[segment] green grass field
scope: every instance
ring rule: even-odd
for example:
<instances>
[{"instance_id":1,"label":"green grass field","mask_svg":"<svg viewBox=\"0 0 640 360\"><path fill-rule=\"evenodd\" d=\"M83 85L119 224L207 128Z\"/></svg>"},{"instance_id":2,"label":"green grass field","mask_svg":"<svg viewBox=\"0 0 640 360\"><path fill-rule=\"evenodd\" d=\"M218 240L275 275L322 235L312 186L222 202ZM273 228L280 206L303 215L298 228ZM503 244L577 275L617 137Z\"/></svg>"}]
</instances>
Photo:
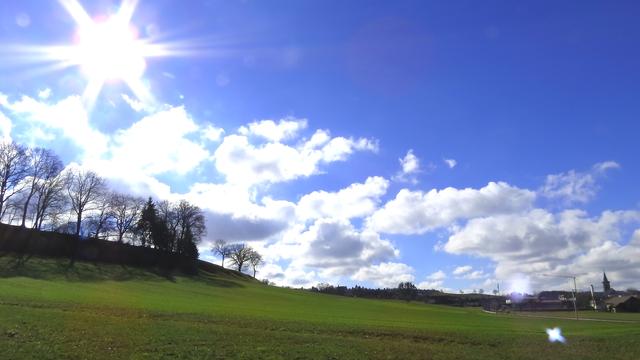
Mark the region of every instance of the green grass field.
<instances>
[{"instance_id":1,"label":"green grass field","mask_svg":"<svg viewBox=\"0 0 640 360\"><path fill-rule=\"evenodd\" d=\"M580 322L560 319L523 318L519 316L486 314L475 308L455 308L414 303L347 298L267 286L229 271L202 274L196 277L175 276L115 265L78 263L72 268L67 267L68 261L36 258L20 261L13 255L2 255L0 259L0 343L3 359L34 358L147 358L327 359L631 359L640 357L640 323ZM560 326L567 339L567 344L548 343L544 328Z\"/></svg>"}]
</instances>

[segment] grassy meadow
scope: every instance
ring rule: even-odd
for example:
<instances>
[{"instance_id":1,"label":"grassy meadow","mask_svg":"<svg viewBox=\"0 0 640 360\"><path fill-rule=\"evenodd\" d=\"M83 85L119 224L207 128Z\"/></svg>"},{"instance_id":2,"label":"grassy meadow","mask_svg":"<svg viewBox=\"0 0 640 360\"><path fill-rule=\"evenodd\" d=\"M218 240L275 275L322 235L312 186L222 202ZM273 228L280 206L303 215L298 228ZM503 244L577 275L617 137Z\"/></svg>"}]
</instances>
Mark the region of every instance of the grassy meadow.
<instances>
[{"instance_id":1,"label":"grassy meadow","mask_svg":"<svg viewBox=\"0 0 640 360\"><path fill-rule=\"evenodd\" d=\"M234 272L220 269L193 277L181 276L117 265L77 263L71 269L65 259L20 258L10 254L0 255L0 346L5 359L37 358L42 359L126 358L141 359L184 358L237 359L558 359L623 359L640 358L640 318L631 315L629 323L579 321L486 314L476 308L458 308L405 302L348 298L268 286ZM560 326L567 340L566 344L548 343L545 328Z\"/></svg>"}]
</instances>

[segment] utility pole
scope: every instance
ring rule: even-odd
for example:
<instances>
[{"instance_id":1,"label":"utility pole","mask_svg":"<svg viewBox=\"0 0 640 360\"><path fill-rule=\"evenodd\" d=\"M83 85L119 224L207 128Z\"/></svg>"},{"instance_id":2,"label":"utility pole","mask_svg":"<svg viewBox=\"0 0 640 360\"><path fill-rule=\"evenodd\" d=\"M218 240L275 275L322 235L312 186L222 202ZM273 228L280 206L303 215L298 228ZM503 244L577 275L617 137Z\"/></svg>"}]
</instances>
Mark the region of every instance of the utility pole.
<instances>
[{"instance_id":1,"label":"utility pole","mask_svg":"<svg viewBox=\"0 0 640 360\"><path fill-rule=\"evenodd\" d=\"M575 320L579 320L576 301L577 299L577 286L576 279L577 275L561 275L543 274L544 276L551 277L565 278L572 279L573 281L574 288L573 289L573 304L575 315Z\"/></svg>"}]
</instances>

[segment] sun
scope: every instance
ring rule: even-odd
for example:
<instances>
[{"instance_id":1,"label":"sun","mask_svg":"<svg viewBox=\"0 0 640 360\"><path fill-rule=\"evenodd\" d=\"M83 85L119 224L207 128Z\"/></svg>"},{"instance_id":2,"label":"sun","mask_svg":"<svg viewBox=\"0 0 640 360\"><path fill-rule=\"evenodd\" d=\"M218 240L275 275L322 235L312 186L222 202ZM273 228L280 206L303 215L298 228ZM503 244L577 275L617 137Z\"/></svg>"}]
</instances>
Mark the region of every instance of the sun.
<instances>
[{"instance_id":1,"label":"sun","mask_svg":"<svg viewBox=\"0 0 640 360\"><path fill-rule=\"evenodd\" d=\"M131 18L137 4L136 0L123 0L117 13L108 17L92 19L77 0L58 0L77 23L74 45L54 48L50 51L59 52L51 57L62 59L66 63L80 67L82 72L87 79L88 83L83 95L88 105L92 107L105 83L111 81L122 81L126 83L140 100L147 102L153 101L151 95L142 80L146 67L146 57L152 55L151 47L144 41L138 38L138 31L131 23Z\"/></svg>"},{"instance_id":2,"label":"sun","mask_svg":"<svg viewBox=\"0 0 640 360\"><path fill-rule=\"evenodd\" d=\"M105 84L121 82L126 84L140 101L153 107L155 101L145 80L148 58L207 56L219 56L226 51L221 47L211 48L210 38L205 43L184 39L167 42L166 34L163 35L164 42L159 42L159 34L143 34L131 21L138 4L138 0L123 0L115 13L93 17L89 15L78 0L57 0L76 23L76 27L70 44L37 46L20 44L0 46L0 55L6 54L16 59L34 64L29 73L33 75L75 67L79 68L79 72L87 81L82 96L88 110L92 109Z\"/></svg>"},{"instance_id":3,"label":"sun","mask_svg":"<svg viewBox=\"0 0 640 360\"><path fill-rule=\"evenodd\" d=\"M136 40L136 28L121 23L115 16L104 21L92 23L78 29L77 44L74 50L75 55L72 61L78 64L87 77L104 81L115 80L122 80L130 82L141 78L144 73L146 62L143 51L143 45Z\"/></svg>"}]
</instances>

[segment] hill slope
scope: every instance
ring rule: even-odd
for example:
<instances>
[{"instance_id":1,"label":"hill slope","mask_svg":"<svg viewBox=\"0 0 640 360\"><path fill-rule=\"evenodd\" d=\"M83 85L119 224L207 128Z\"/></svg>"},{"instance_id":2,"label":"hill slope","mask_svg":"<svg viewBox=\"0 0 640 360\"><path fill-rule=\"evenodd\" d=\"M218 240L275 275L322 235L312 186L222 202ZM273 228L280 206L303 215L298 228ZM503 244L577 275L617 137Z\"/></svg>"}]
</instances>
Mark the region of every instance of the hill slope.
<instances>
[{"instance_id":1,"label":"hill slope","mask_svg":"<svg viewBox=\"0 0 640 360\"><path fill-rule=\"evenodd\" d=\"M515 358L530 359L571 357L592 358L639 357L640 347L636 341L640 335L640 323L579 322L557 319L522 318L485 314L477 309L434 306L415 303L347 298L267 286L245 276L213 266L196 277L174 276L152 271L114 265L78 263L71 269L64 259L22 258L7 253L0 258L0 343L6 358L233 358L259 359L280 358L356 359L381 358ZM549 344L544 328L560 326L568 340L567 344Z\"/></svg>"}]
</instances>

